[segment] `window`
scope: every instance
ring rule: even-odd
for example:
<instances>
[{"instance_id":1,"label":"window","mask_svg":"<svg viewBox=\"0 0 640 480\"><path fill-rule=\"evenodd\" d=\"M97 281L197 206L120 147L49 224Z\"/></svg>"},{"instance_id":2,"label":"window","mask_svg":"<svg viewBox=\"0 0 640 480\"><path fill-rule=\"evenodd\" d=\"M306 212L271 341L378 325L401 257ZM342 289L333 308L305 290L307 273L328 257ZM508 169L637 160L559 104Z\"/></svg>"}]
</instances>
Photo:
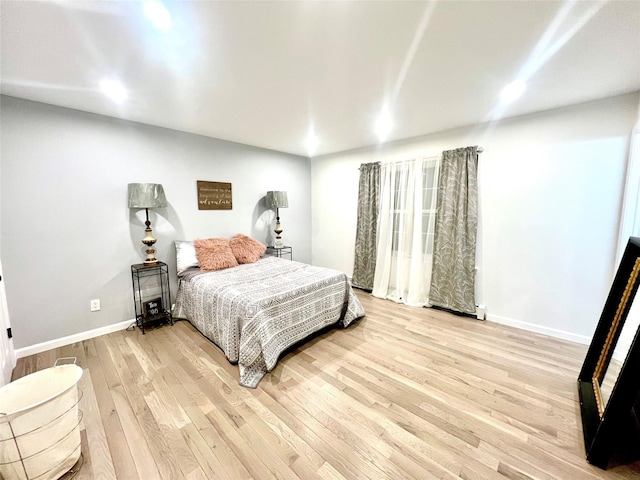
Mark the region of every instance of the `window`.
<instances>
[{"instance_id":1,"label":"window","mask_svg":"<svg viewBox=\"0 0 640 480\"><path fill-rule=\"evenodd\" d=\"M437 200L437 188L439 165L438 158L425 161L420 168L415 170L413 174L409 172L396 175L395 179L394 196L393 202L394 206L392 250L396 252L400 249L400 231L406 231L407 222L420 213L420 229L422 233L422 243L425 247L424 253L433 254L434 231ZM421 212L416 211L415 201L411 203L407 197L411 193L415 184L422 190L420 209L421 207ZM413 175L421 175L422 179L421 185L416 183L414 178L409 178Z\"/></svg>"}]
</instances>

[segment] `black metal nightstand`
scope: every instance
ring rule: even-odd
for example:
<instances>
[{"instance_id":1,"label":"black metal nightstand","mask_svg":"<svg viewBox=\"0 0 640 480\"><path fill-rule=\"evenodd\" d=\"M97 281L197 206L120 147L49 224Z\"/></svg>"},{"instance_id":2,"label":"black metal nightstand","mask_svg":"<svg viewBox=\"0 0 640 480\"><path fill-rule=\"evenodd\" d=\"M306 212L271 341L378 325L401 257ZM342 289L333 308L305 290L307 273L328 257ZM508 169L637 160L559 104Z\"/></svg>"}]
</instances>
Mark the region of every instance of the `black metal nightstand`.
<instances>
[{"instance_id":1,"label":"black metal nightstand","mask_svg":"<svg viewBox=\"0 0 640 480\"><path fill-rule=\"evenodd\" d=\"M167 263L159 262L157 264L151 265L139 264L131 265L132 280L136 320L136 324L141 330L144 335L146 326L167 323L173 325L173 320L171 314L171 299L169 285L169 276Z\"/></svg>"},{"instance_id":2,"label":"black metal nightstand","mask_svg":"<svg viewBox=\"0 0 640 480\"><path fill-rule=\"evenodd\" d=\"M277 248L270 246L268 246L266 250L266 254L271 256L275 256L279 258L282 258L288 255L290 261L291 259L292 261L292 247L288 246L285 246L281 248Z\"/></svg>"}]
</instances>

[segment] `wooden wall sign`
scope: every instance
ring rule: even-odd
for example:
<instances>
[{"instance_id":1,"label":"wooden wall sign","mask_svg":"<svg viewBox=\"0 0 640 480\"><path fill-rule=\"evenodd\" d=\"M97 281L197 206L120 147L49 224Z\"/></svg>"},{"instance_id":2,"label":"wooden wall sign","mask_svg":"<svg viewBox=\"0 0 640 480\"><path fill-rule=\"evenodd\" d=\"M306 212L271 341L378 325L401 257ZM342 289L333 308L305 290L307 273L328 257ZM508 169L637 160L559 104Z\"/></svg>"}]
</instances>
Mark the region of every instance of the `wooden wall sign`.
<instances>
[{"instance_id":1,"label":"wooden wall sign","mask_svg":"<svg viewBox=\"0 0 640 480\"><path fill-rule=\"evenodd\" d=\"M231 183L201 181L197 181L198 207L199 210L232 210L232 187Z\"/></svg>"}]
</instances>

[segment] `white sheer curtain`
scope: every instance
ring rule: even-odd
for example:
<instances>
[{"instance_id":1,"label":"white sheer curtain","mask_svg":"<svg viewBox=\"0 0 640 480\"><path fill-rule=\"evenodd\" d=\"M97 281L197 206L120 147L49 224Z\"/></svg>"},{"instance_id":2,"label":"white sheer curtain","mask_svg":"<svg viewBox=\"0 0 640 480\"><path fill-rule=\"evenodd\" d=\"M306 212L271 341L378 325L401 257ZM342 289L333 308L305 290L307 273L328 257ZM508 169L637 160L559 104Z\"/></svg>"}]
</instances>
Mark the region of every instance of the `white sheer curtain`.
<instances>
[{"instance_id":1,"label":"white sheer curtain","mask_svg":"<svg viewBox=\"0 0 640 480\"><path fill-rule=\"evenodd\" d=\"M440 161L440 156L407 161L381 164L381 177L380 208L378 222L377 259L372 294L377 297L384 298L414 306L423 306L428 304L432 262L438 176Z\"/></svg>"}]
</instances>

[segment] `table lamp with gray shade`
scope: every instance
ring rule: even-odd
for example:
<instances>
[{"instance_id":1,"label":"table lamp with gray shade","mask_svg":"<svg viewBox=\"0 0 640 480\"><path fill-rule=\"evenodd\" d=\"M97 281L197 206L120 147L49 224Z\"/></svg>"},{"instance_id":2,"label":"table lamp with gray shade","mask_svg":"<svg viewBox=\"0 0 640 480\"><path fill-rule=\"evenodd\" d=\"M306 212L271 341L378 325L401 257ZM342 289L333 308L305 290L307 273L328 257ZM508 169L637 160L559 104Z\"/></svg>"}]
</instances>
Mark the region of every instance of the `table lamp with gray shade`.
<instances>
[{"instance_id":1,"label":"table lamp with gray shade","mask_svg":"<svg viewBox=\"0 0 640 480\"><path fill-rule=\"evenodd\" d=\"M156 248L153 246L157 240L153 237L148 212L149 208L162 208L168 206L162 184L144 183L132 183L128 185L128 205L130 209L139 208L143 208L146 210L145 235L141 242L146 246L146 258L143 263L150 266L155 265L159 263L155 256Z\"/></svg>"},{"instance_id":2,"label":"table lamp with gray shade","mask_svg":"<svg viewBox=\"0 0 640 480\"><path fill-rule=\"evenodd\" d=\"M287 191L267 191L266 201L268 208L275 209L276 211L276 223L275 230L276 236L273 247L276 248L283 248L284 246L281 235L283 231L281 227L279 213L279 208L288 208Z\"/></svg>"}]
</instances>

